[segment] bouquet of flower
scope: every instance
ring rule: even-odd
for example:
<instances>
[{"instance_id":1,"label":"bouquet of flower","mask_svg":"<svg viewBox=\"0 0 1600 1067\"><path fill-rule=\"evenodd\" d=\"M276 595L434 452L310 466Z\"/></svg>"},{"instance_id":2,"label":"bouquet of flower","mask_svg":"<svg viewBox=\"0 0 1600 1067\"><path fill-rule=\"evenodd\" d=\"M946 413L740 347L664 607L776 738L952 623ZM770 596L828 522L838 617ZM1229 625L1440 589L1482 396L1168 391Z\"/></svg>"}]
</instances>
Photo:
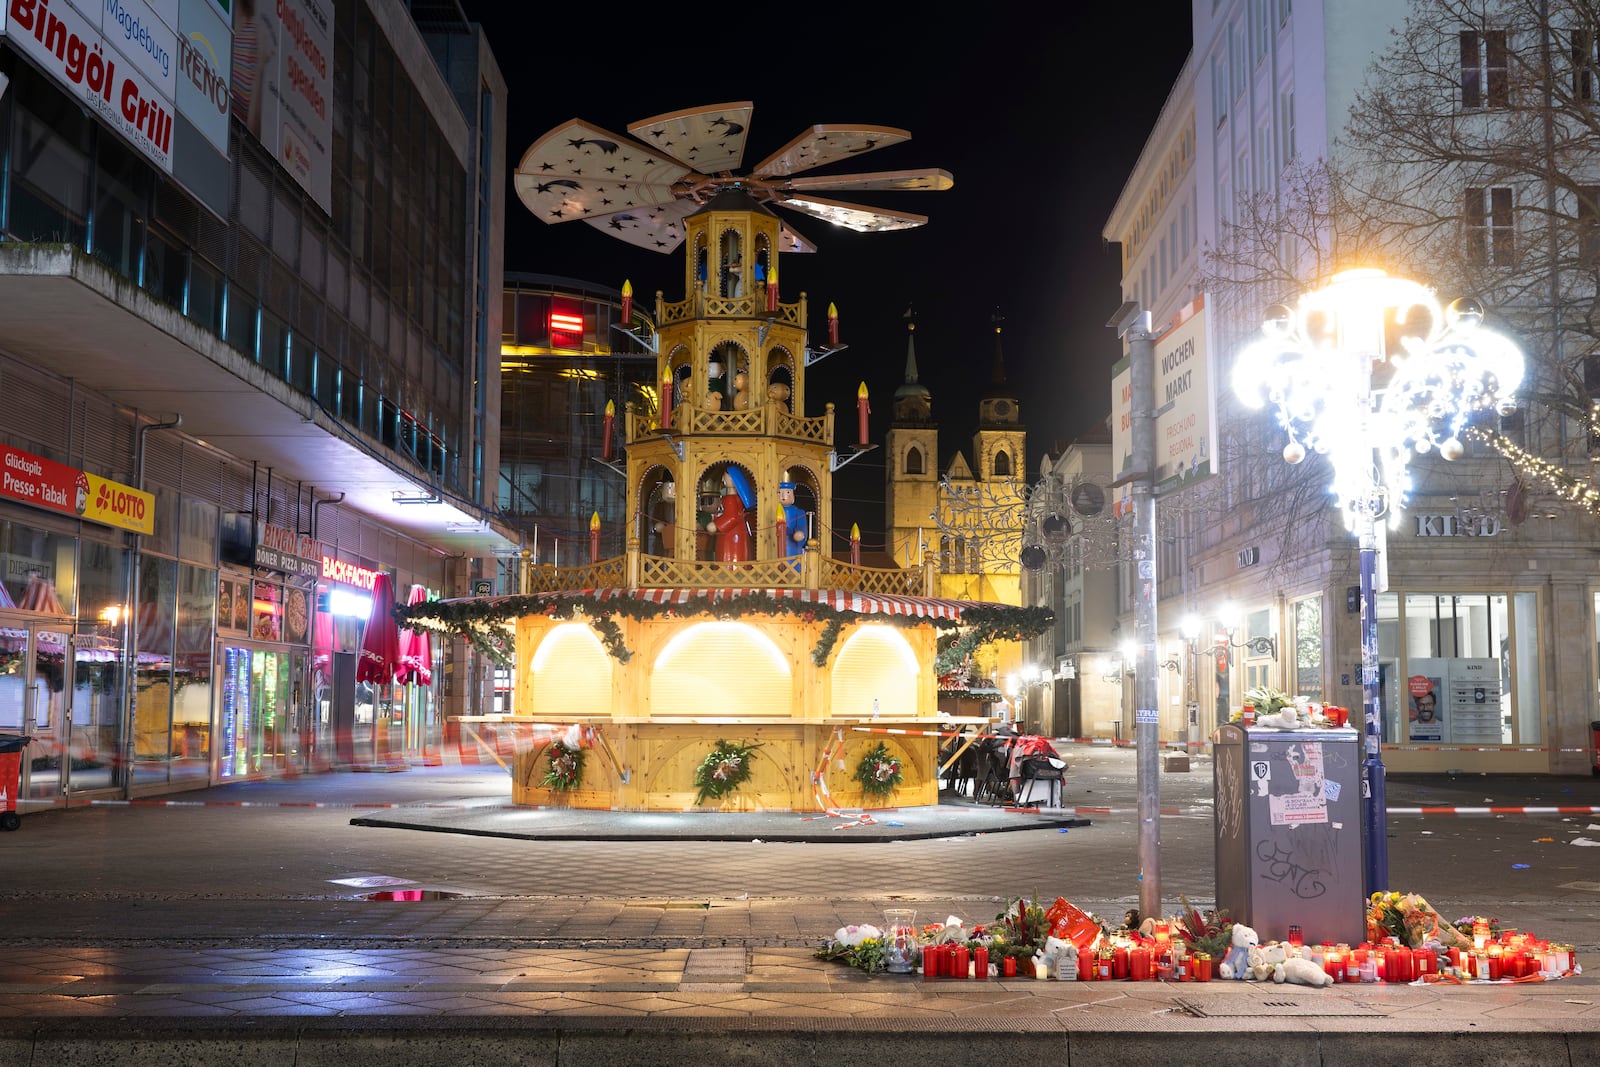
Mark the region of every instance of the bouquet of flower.
<instances>
[{"instance_id":1,"label":"bouquet of flower","mask_svg":"<svg viewBox=\"0 0 1600 1067\"><path fill-rule=\"evenodd\" d=\"M569 791L577 788L581 782L585 758L585 754L581 748L559 740L551 743L548 750L548 768L542 780L543 786L554 791Z\"/></svg>"},{"instance_id":2,"label":"bouquet of flower","mask_svg":"<svg viewBox=\"0 0 1600 1067\"><path fill-rule=\"evenodd\" d=\"M1378 891L1371 895L1367 915L1368 940L1375 942L1386 936L1393 936L1403 944L1414 948L1436 941L1441 947L1471 947L1471 919L1466 920L1468 933L1464 936L1457 926L1443 920L1420 894Z\"/></svg>"},{"instance_id":3,"label":"bouquet of flower","mask_svg":"<svg viewBox=\"0 0 1600 1067\"><path fill-rule=\"evenodd\" d=\"M902 767L900 761L889 753L885 743L881 742L867 752L858 764L854 777L867 795L880 798L889 795L902 782Z\"/></svg>"},{"instance_id":4,"label":"bouquet of flower","mask_svg":"<svg viewBox=\"0 0 1600 1067\"><path fill-rule=\"evenodd\" d=\"M694 781L697 791L696 803L703 804L708 800L718 800L735 791L751 778L751 755L762 746L758 743L735 744L719 739L697 768Z\"/></svg>"},{"instance_id":5,"label":"bouquet of flower","mask_svg":"<svg viewBox=\"0 0 1600 1067\"><path fill-rule=\"evenodd\" d=\"M1208 909L1203 915L1180 894L1180 899L1184 907L1176 928L1178 935L1185 943L1191 954L1206 953L1219 960L1226 955L1231 945L1233 923L1227 916L1226 909Z\"/></svg>"}]
</instances>

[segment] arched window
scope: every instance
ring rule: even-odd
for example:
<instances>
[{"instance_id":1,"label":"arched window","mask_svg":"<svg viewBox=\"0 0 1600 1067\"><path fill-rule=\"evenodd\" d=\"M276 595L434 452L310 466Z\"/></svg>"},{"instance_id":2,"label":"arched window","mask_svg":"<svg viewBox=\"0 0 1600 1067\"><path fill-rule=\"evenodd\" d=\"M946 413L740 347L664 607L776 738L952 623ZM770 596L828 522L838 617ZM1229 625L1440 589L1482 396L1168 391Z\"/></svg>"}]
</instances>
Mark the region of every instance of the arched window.
<instances>
[{"instance_id":1,"label":"arched window","mask_svg":"<svg viewBox=\"0 0 1600 1067\"><path fill-rule=\"evenodd\" d=\"M1011 473L1011 467L1008 453L1001 451L995 454L993 469L994 476L1001 477L1009 477Z\"/></svg>"},{"instance_id":2,"label":"arched window","mask_svg":"<svg viewBox=\"0 0 1600 1067\"><path fill-rule=\"evenodd\" d=\"M923 456L919 448L913 446L908 451L905 458L905 473L909 475L922 475L924 471L924 465Z\"/></svg>"}]
</instances>

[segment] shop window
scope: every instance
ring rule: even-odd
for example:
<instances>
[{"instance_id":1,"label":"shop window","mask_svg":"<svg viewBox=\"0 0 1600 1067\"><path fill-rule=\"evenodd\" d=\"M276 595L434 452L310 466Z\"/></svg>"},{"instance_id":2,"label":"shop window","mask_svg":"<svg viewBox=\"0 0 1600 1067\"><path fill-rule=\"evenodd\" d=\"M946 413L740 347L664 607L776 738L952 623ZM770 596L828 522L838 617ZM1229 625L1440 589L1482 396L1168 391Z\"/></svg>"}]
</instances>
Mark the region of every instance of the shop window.
<instances>
[{"instance_id":1,"label":"shop window","mask_svg":"<svg viewBox=\"0 0 1600 1067\"><path fill-rule=\"evenodd\" d=\"M1290 618L1293 629L1293 647L1296 695L1305 696L1314 701L1321 701L1323 696L1323 628L1321 596L1317 595L1294 602L1291 606Z\"/></svg>"}]
</instances>

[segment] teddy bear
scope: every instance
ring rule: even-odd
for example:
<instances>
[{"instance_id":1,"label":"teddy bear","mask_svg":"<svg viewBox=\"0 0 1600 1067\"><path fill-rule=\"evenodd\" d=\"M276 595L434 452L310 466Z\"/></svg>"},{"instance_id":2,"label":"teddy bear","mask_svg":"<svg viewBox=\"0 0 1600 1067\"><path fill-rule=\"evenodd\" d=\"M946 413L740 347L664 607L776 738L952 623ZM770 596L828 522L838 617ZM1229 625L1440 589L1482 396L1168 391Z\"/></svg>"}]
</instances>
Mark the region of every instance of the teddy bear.
<instances>
[{"instance_id":1,"label":"teddy bear","mask_svg":"<svg viewBox=\"0 0 1600 1067\"><path fill-rule=\"evenodd\" d=\"M1044 948L1036 955L1036 959L1042 959L1046 965L1050 976L1059 980L1076 980L1077 976L1079 951L1076 944L1069 940L1047 936Z\"/></svg>"},{"instance_id":2,"label":"teddy bear","mask_svg":"<svg viewBox=\"0 0 1600 1067\"><path fill-rule=\"evenodd\" d=\"M1259 937L1255 930L1241 923L1236 923L1232 925L1231 945L1218 968L1220 978L1242 980L1249 975L1249 950L1259 944Z\"/></svg>"},{"instance_id":3,"label":"teddy bear","mask_svg":"<svg viewBox=\"0 0 1600 1067\"><path fill-rule=\"evenodd\" d=\"M1280 942L1272 942L1249 950L1250 981L1282 981L1277 975L1279 969L1288 957L1286 949Z\"/></svg>"},{"instance_id":4,"label":"teddy bear","mask_svg":"<svg viewBox=\"0 0 1600 1067\"><path fill-rule=\"evenodd\" d=\"M1273 981L1281 984L1286 981L1293 984L1302 984L1315 987L1320 987L1334 984L1334 979L1312 960L1299 956L1287 958L1274 969Z\"/></svg>"},{"instance_id":5,"label":"teddy bear","mask_svg":"<svg viewBox=\"0 0 1600 1067\"><path fill-rule=\"evenodd\" d=\"M767 394L770 401L779 404L787 404L791 394L790 386L786 383L780 381L769 384Z\"/></svg>"},{"instance_id":6,"label":"teddy bear","mask_svg":"<svg viewBox=\"0 0 1600 1067\"><path fill-rule=\"evenodd\" d=\"M735 373L733 377L733 396L732 407L736 410L745 410L749 405L748 374L742 370Z\"/></svg>"},{"instance_id":7,"label":"teddy bear","mask_svg":"<svg viewBox=\"0 0 1600 1067\"><path fill-rule=\"evenodd\" d=\"M1286 705L1275 713L1257 716L1255 721L1257 726L1288 730L1294 730L1310 724L1308 719L1302 723L1295 705Z\"/></svg>"}]
</instances>

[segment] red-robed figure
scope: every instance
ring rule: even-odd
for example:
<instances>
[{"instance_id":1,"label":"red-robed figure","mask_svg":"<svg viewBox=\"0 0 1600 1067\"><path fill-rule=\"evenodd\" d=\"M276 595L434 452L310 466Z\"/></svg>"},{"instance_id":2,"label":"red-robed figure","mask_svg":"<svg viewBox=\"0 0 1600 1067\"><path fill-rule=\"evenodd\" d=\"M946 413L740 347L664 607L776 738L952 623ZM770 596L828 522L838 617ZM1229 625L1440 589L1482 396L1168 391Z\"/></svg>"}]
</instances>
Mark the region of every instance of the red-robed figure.
<instances>
[{"instance_id":1,"label":"red-robed figure","mask_svg":"<svg viewBox=\"0 0 1600 1067\"><path fill-rule=\"evenodd\" d=\"M718 512L706 526L707 531L716 533L715 557L719 561L745 561L751 558L752 536L747 517L747 510L756 506L756 498L753 488L742 470L731 466L723 472L723 485L724 491Z\"/></svg>"}]
</instances>

